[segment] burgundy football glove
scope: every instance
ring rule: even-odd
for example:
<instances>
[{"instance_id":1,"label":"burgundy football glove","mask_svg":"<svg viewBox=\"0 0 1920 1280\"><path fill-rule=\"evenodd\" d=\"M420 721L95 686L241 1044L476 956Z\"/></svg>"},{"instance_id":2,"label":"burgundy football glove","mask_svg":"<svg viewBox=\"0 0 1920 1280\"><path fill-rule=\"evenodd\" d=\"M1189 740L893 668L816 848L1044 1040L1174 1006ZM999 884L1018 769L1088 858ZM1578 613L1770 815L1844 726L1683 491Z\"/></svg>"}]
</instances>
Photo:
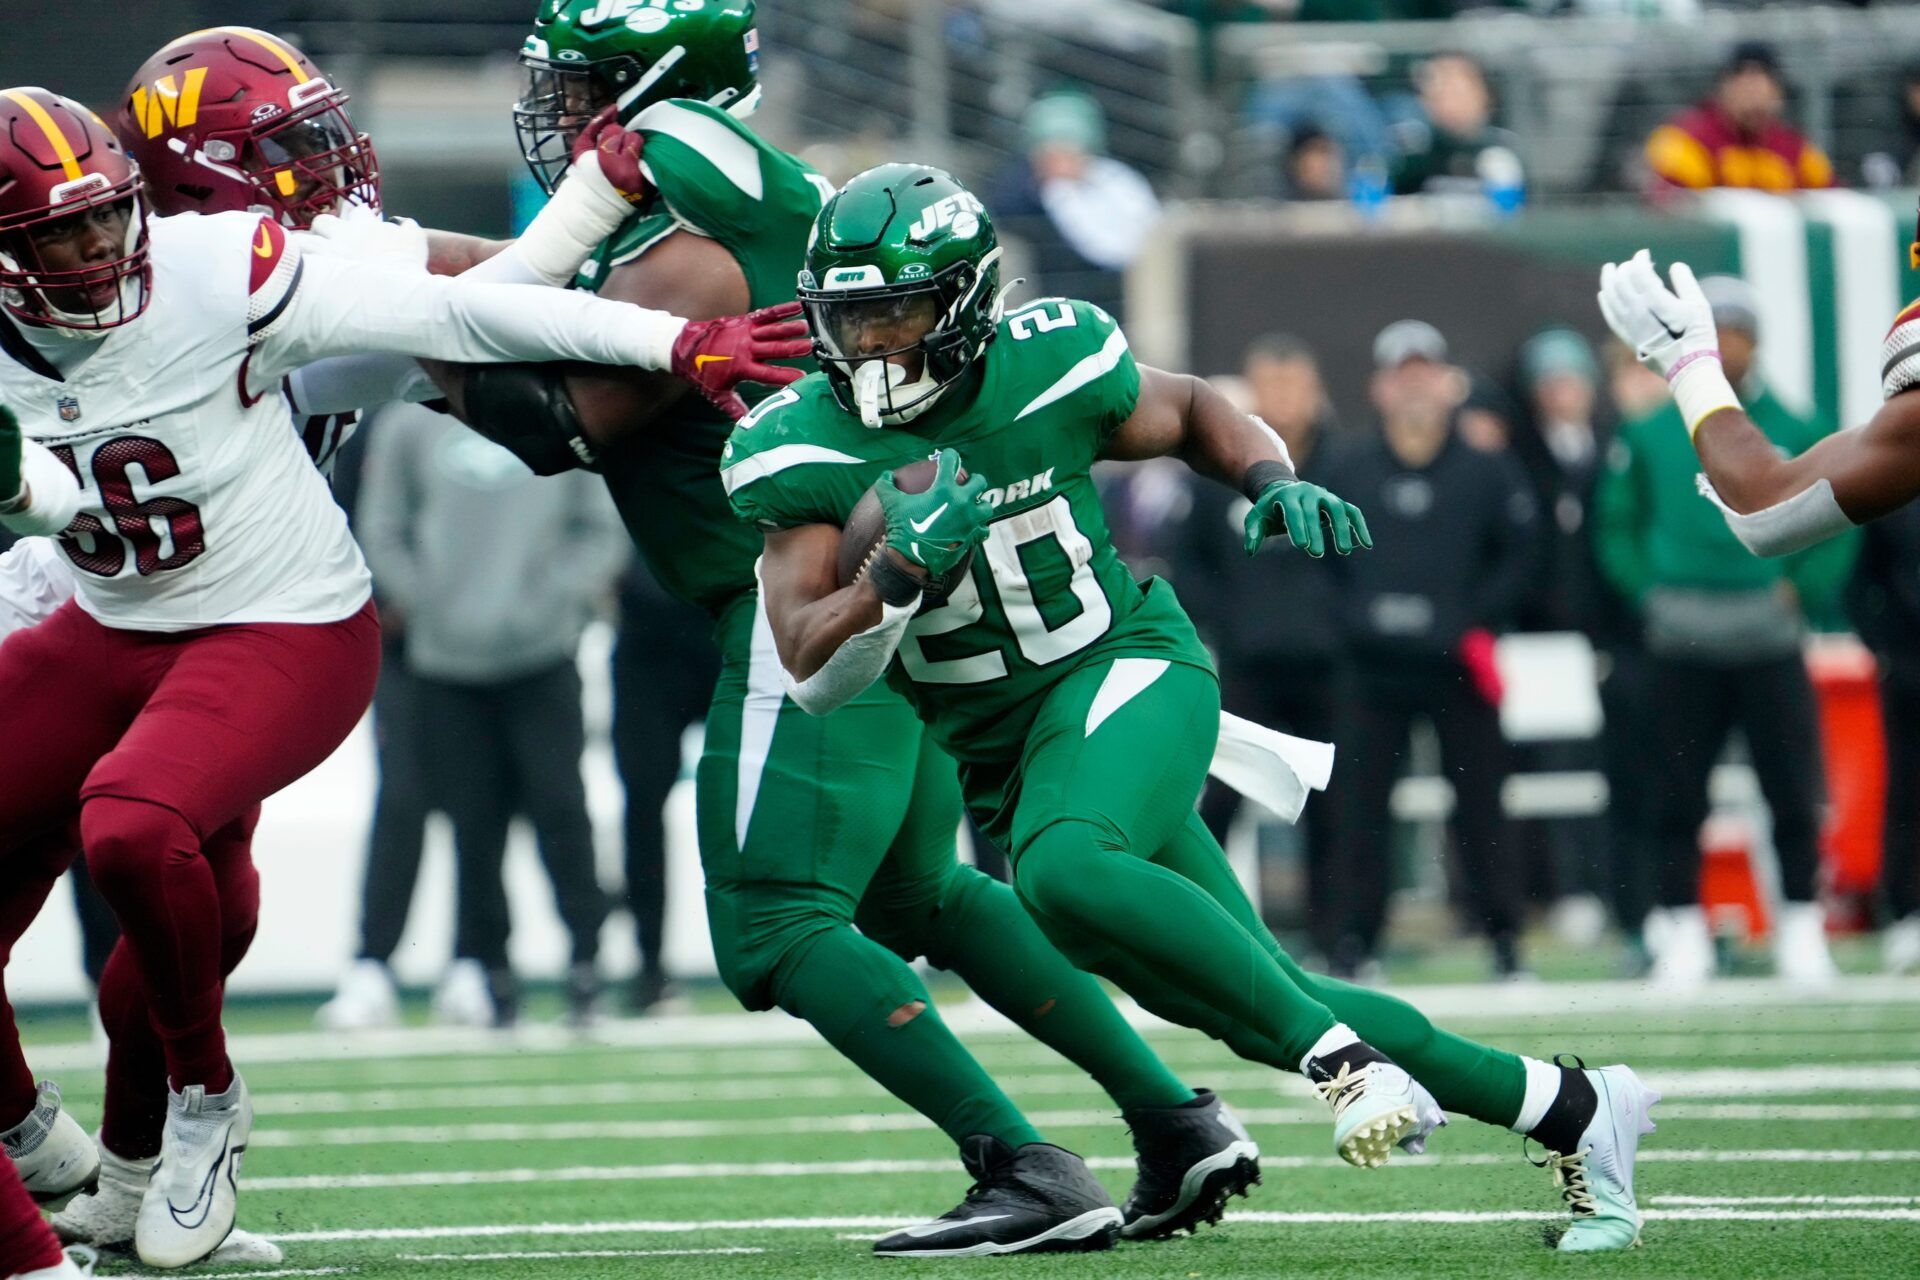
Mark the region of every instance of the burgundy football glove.
<instances>
[{"instance_id":1,"label":"burgundy football glove","mask_svg":"<svg viewBox=\"0 0 1920 1280\"><path fill-rule=\"evenodd\" d=\"M733 388L745 380L784 387L804 376L803 371L766 362L809 356L812 346L799 302L788 302L748 313L707 321L690 321L672 348L671 373L688 381L733 420L745 416L748 406Z\"/></svg>"},{"instance_id":2,"label":"burgundy football glove","mask_svg":"<svg viewBox=\"0 0 1920 1280\"><path fill-rule=\"evenodd\" d=\"M601 172L620 195L631 205L645 204L652 194L652 186L641 169L643 139L640 134L626 130L617 120L618 106L608 106L593 117L575 138L571 151L571 160L577 163L589 152L597 152Z\"/></svg>"}]
</instances>

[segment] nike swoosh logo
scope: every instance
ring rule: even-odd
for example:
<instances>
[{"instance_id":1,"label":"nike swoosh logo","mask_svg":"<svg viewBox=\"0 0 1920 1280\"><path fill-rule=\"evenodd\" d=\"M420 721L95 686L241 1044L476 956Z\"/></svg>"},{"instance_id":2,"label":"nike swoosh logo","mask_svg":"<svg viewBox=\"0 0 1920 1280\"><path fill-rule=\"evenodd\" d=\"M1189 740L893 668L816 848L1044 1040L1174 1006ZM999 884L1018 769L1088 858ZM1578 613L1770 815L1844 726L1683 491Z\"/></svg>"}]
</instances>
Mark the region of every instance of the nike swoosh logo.
<instances>
[{"instance_id":1,"label":"nike swoosh logo","mask_svg":"<svg viewBox=\"0 0 1920 1280\"><path fill-rule=\"evenodd\" d=\"M265 224L261 224L259 235L259 241L253 247L254 254L262 258L266 258L272 256L274 249L271 236Z\"/></svg>"},{"instance_id":2,"label":"nike swoosh logo","mask_svg":"<svg viewBox=\"0 0 1920 1280\"><path fill-rule=\"evenodd\" d=\"M703 353L695 356L695 372L702 370L707 363L729 361L734 358L729 355L719 355Z\"/></svg>"},{"instance_id":3,"label":"nike swoosh logo","mask_svg":"<svg viewBox=\"0 0 1920 1280\"><path fill-rule=\"evenodd\" d=\"M923 1238L939 1234L963 1226L971 1226L1012 1217L1009 1213L974 1217L956 1221L937 1221L904 1229L900 1234L913 1238Z\"/></svg>"},{"instance_id":4,"label":"nike swoosh logo","mask_svg":"<svg viewBox=\"0 0 1920 1280\"><path fill-rule=\"evenodd\" d=\"M943 503L931 513L922 521L909 520L909 524L915 533L924 535L935 521L947 510L950 503Z\"/></svg>"},{"instance_id":5,"label":"nike swoosh logo","mask_svg":"<svg viewBox=\"0 0 1920 1280\"><path fill-rule=\"evenodd\" d=\"M1666 332L1673 340L1678 341L1682 339L1685 331L1673 329L1663 318L1660 322L1663 328Z\"/></svg>"},{"instance_id":6,"label":"nike swoosh logo","mask_svg":"<svg viewBox=\"0 0 1920 1280\"><path fill-rule=\"evenodd\" d=\"M194 1201L184 1208L168 1202L169 1212L179 1226L188 1231L196 1230L206 1222L213 1206L217 1181L223 1167L231 1154L227 1145L231 1136L231 1126L223 1137L222 1152L211 1167Z\"/></svg>"}]
</instances>

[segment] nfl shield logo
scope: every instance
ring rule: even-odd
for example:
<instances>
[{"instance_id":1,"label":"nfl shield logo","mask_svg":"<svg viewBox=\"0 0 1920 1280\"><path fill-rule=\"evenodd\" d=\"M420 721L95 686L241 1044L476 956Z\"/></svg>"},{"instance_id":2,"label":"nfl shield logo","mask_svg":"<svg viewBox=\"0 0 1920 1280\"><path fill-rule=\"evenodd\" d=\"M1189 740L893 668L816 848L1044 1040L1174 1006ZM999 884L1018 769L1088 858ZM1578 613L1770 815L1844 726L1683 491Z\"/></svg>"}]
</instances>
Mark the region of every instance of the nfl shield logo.
<instances>
[{"instance_id":1,"label":"nfl shield logo","mask_svg":"<svg viewBox=\"0 0 1920 1280\"><path fill-rule=\"evenodd\" d=\"M81 417L81 408L77 398L70 395L61 397L55 402L61 420L65 422L75 422Z\"/></svg>"}]
</instances>

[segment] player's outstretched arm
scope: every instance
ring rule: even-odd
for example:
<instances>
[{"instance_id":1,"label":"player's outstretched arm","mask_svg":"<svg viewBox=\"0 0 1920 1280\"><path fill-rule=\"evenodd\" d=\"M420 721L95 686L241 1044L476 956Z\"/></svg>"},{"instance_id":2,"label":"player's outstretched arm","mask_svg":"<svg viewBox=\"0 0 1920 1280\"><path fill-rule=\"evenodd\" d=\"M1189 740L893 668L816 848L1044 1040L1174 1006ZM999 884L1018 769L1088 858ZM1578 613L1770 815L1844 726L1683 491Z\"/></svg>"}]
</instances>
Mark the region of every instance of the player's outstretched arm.
<instances>
[{"instance_id":1,"label":"player's outstretched arm","mask_svg":"<svg viewBox=\"0 0 1920 1280\"><path fill-rule=\"evenodd\" d=\"M1712 490L1706 495L1720 506L1735 534L1756 554L1774 556L1798 551L1890 512L1920 496L1920 396L1896 395L1862 428L1838 432L1796 457L1786 458L1747 416L1722 371L1710 305L1686 263L1672 264L1669 285L1661 279L1645 249L1628 261L1603 267L1598 303L1611 328L1644 362L1667 378Z\"/></svg>"},{"instance_id":2,"label":"player's outstretched arm","mask_svg":"<svg viewBox=\"0 0 1920 1280\"><path fill-rule=\"evenodd\" d=\"M1198 473L1244 492L1252 505L1245 522L1245 551L1252 556L1270 534L1284 528L1295 546L1318 558L1325 553L1328 532L1341 555L1373 545L1360 508L1298 477L1281 439L1258 419L1240 412L1206 380L1142 366L1139 398L1131 415L1116 429L1102 455L1118 461L1177 455Z\"/></svg>"},{"instance_id":3,"label":"player's outstretched arm","mask_svg":"<svg viewBox=\"0 0 1920 1280\"><path fill-rule=\"evenodd\" d=\"M759 570L762 595L790 696L810 714L827 715L867 688L884 673L930 579L955 569L984 537L994 509L979 499L989 486L982 476L962 478L959 455L950 449L938 452L936 476L926 491L908 494L896 488L890 471L874 485L886 522L885 539L863 572L846 588L838 585L841 528L823 522L767 532Z\"/></svg>"}]
</instances>

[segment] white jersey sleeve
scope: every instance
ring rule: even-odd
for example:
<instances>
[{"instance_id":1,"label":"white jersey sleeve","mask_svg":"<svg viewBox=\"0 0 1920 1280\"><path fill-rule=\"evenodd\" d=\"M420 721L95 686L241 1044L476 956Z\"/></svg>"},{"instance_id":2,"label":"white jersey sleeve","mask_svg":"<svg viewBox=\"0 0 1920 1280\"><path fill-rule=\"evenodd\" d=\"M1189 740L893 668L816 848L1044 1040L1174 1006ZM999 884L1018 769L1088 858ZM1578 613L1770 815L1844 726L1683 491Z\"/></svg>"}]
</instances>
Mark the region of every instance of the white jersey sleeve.
<instances>
[{"instance_id":1,"label":"white jersey sleeve","mask_svg":"<svg viewBox=\"0 0 1920 1280\"><path fill-rule=\"evenodd\" d=\"M1920 384L1920 302L1915 302L1904 309L1896 318L1884 342L1882 354L1883 376L1883 397L1889 399Z\"/></svg>"},{"instance_id":2,"label":"white jersey sleeve","mask_svg":"<svg viewBox=\"0 0 1920 1280\"><path fill-rule=\"evenodd\" d=\"M15 631L36 625L73 597L76 589L73 572L51 539L35 537L22 540L0 557L0 642Z\"/></svg>"},{"instance_id":3,"label":"white jersey sleeve","mask_svg":"<svg viewBox=\"0 0 1920 1280\"><path fill-rule=\"evenodd\" d=\"M268 280L256 289L249 303L250 389L268 389L300 367L328 357L380 352L466 363L568 360L656 369L670 368L672 346L685 324L682 318L569 290L479 283L335 255L306 254L286 243Z\"/></svg>"}]
</instances>

